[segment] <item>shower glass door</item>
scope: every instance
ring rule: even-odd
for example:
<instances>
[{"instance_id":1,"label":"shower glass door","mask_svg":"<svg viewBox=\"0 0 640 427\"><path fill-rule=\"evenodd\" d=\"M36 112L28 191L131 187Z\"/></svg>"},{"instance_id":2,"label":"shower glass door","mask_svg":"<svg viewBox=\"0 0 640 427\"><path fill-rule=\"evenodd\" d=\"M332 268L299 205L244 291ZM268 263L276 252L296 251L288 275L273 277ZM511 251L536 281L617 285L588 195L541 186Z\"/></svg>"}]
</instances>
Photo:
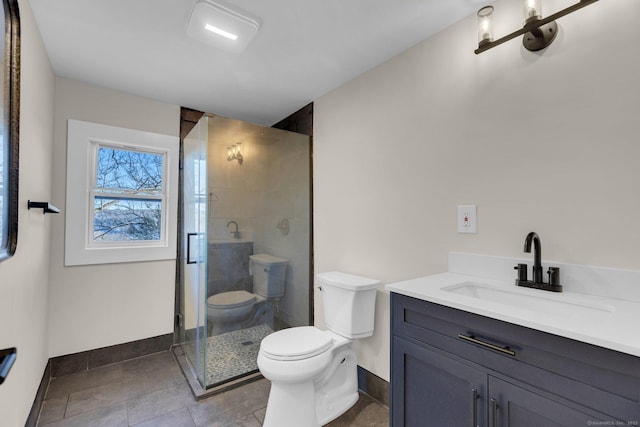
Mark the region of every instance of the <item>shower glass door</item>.
<instances>
[{"instance_id":1,"label":"shower glass door","mask_svg":"<svg viewBox=\"0 0 640 427\"><path fill-rule=\"evenodd\" d=\"M207 251L207 164L208 118L204 115L184 140L183 150L183 204L182 209L183 219L182 275L182 284L181 288L183 305L181 344L185 355L192 367L198 380L203 388L206 388L207 333L206 326Z\"/></svg>"},{"instance_id":2,"label":"shower glass door","mask_svg":"<svg viewBox=\"0 0 640 427\"><path fill-rule=\"evenodd\" d=\"M183 141L181 218L182 256L179 264L181 281L178 296L180 327L178 332L180 348L203 390L218 390L258 377L257 356L262 339L274 331L292 326L310 325L311 266L311 142L308 136L209 114L202 117ZM273 267L265 261L279 263L283 275L269 274Z\"/></svg>"}]
</instances>

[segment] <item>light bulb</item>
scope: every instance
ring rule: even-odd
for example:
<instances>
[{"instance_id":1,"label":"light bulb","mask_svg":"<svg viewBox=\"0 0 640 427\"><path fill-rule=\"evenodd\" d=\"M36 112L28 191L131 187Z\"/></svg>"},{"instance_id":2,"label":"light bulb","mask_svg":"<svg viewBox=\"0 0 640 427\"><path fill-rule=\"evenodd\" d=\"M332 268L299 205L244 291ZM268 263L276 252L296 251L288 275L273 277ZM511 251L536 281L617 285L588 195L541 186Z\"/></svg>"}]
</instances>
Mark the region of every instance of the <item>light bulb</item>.
<instances>
[{"instance_id":1,"label":"light bulb","mask_svg":"<svg viewBox=\"0 0 640 427\"><path fill-rule=\"evenodd\" d=\"M494 8L491 6L487 6L482 8L477 12L478 22L478 40L479 44L491 42L493 41L493 33L492 16Z\"/></svg>"},{"instance_id":2,"label":"light bulb","mask_svg":"<svg viewBox=\"0 0 640 427\"><path fill-rule=\"evenodd\" d=\"M541 0L525 0L524 5L524 18L525 24L532 20L542 19L542 15Z\"/></svg>"}]
</instances>

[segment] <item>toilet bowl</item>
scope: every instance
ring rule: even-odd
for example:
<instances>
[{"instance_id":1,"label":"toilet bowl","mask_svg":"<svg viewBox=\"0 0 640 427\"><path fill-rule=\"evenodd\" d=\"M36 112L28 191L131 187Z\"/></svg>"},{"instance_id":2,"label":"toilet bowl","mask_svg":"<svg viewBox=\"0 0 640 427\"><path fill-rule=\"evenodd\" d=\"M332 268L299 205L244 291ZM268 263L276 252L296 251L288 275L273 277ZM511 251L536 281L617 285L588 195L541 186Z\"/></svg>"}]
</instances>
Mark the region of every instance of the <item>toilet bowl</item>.
<instances>
[{"instance_id":1,"label":"toilet bowl","mask_svg":"<svg viewBox=\"0 0 640 427\"><path fill-rule=\"evenodd\" d=\"M276 298L280 298L284 293L285 274L288 260L265 254L250 255L249 270L253 277L253 293L243 290L231 291L214 294L207 299L207 313L208 327L210 335L216 335L264 323L273 326L273 311L267 301Z\"/></svg>"},{"instance_id":2,"label":"toilet bowl","mask_svg":"<svg viewBox=\"0 0 640 427\"><path fill-rule=\"evenodd\" d=\"M240 290L242 291L231 291L213 295L207 299L207 313L208 319L212 327L212 334L215 335L235 330L241 329L248 320L253 319L255 314L260 310L260 303L265 302L264 298L258 295Z\"/></svg>"},{"instance_id":3,"label":"toilet bowl","mask_svg":"<svg viewBox=\"0 0 640 427\"><path fill-rule=\"evenodd\" d=\"M258 357L258 366L263 376L271 381L271 388L263 427L314 427L326 424L344 413L358 400L357 371L356 357L352 345L354 340L372 335L376 289L379 282L375 280L338 272L322 273L317 276L323 293L325 316L328 330L321 330L312 326L290 328L273 333L262 340Z\"/></svg>"}]
</instances>

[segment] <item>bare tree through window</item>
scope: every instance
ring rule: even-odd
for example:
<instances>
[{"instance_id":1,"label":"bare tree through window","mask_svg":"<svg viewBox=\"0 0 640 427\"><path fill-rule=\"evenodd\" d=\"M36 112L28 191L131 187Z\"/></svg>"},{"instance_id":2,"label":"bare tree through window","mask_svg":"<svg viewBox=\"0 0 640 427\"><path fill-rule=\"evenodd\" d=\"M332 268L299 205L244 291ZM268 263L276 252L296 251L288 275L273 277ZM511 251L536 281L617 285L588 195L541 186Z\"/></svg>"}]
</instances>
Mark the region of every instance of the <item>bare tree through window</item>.
<instances>
[{"instance_id":1,"label":"bare tree through window","mask_svg":"<svg viewBox=\"0 0 640 427\"><path fill-rule=\"evenodd\" d=\"M100 146L97 151L96 176L93 201L93 241L146 241L161 240L162 222L164 156L160 154L112 147Z\"/></svg>"}]
</instances>

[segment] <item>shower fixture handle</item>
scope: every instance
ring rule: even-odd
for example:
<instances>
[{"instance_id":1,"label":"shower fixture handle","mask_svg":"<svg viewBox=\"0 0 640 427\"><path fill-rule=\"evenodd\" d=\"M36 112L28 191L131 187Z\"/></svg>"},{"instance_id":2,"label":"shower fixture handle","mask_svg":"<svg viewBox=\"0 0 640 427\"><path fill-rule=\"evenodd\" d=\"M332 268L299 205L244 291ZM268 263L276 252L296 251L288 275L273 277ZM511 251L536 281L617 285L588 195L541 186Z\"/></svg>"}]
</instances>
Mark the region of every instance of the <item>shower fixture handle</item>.
<instances>
[{"instance_id":1,"label":"shower fixture handle","mask_svg":"<svg viewBox=\"0 0 640 427\"><path fill-rule=\"evenodd\" d=\"M234 235L232 236L236 239L240 239L240 235L238 223L235 221L230 221L227 223L227 227L228 229L229 225L235 225L235 231L231 231L230 233Z\"/></svg>"}]
</instances>

